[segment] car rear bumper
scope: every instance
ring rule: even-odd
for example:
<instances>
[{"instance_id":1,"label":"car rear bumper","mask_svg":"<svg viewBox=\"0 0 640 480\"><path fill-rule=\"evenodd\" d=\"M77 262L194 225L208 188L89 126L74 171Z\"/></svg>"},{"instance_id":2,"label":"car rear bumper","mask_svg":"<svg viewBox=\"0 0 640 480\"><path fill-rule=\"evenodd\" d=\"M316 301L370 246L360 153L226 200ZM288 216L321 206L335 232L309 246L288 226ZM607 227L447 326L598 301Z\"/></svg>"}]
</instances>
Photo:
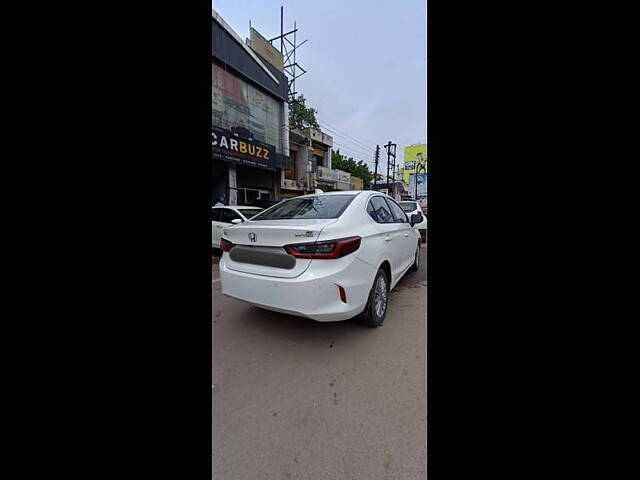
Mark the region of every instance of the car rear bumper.
<instances>
[{"instance_id":1,"label":"car rear bumper","mask_svg":"<svg viewBox=\"0 0 640 480\"><path fill-rule=\"evenodd\" d=\"M228 268L226 260L228 254L224 253L220 262L221 291L224 295L238 299L259 307L287 314L305 317L321 322L339 321L352 318L364 310L376 271L373 267L351 255L340 259L330 260L313 260L307 270L296 278L278 278L235 271ZM341 301L338 286L344 287L347 303Z\"/></svg>"}]
</instances>

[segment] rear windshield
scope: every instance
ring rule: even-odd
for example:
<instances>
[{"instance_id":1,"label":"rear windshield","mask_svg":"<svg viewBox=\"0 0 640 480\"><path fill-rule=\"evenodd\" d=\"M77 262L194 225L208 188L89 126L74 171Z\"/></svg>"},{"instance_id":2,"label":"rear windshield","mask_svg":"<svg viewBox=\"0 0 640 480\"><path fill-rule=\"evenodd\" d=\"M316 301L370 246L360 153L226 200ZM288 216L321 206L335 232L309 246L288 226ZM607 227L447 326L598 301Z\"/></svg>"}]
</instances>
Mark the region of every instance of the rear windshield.
<instances>
[{"instance_id":1,"label":"rear windshield","mask_svg":"<svg viewBox=\"0 0 640 480\"><path fill-rule=\"evenodd\" d=\"M399 203L402 209L406 212L410 212L415 210L418 208L415 202L401 202Z\"/></svg>"},{"instance_id":2,"label":"rear windshield","mask_svg":"<svg viewBox=\"0 0 640 480\"><path fill-rule=\"evenodd\" d=\"M266 210L252 219L253 221L287 219L327 219L338 218L352 201L355 195L328 195L326 196L320 196L300 198L295 198L285 201Z\"/></svg>"},{"instance_id":3,"label":"rear windshield","mask_svg":"<svg viewBox=\"0 0 640 480\"><path fill-rule=\"evenodd\" d=\"M243 216L249 219L253 217L259 213L263 211L263 209L239 209Z\"/></svg>"}]
</instances>

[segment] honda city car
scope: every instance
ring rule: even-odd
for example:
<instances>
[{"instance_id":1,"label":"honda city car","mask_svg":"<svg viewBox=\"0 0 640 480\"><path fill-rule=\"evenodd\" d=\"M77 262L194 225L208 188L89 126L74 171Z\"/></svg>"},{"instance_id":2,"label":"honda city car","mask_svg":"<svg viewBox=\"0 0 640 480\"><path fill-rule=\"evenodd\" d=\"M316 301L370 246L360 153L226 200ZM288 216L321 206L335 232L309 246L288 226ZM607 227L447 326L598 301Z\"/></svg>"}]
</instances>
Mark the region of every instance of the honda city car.
<instances>
[{"instance_id":1,"label":"honda city car","mask_svg":"<svg viewBox=\"0 0 640 480\"><path fill-rule=\"evenodd\" d=\"M417 215L408 216L399 204L387 195L371 191L348 191L307 195L286 200L241 223L223 229L220 245L223 252L220 262L221 289L223 294L264 309L305 317L322 322L346 320L356 317L363 324L374 327L382 324L386 314L389 293L407 271L418 268L420 264L420 236L414 225L423 219Z\"/></svg>"}]
</instances>

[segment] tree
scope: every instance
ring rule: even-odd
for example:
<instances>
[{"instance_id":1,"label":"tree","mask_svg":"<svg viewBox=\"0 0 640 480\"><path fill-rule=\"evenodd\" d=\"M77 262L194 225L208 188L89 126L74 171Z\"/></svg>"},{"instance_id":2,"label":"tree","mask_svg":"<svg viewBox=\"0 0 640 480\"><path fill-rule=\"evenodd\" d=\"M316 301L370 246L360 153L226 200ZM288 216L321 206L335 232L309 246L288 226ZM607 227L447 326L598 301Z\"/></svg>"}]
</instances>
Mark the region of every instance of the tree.
<instances>
[{"instance_id":1,"label":"tree","mask_svg":"<svg viewBox=\"0 0 640 480\"><path fill-rule=\"evenodd\" d=\"M320 129L318 123L315 117L317 110L311 107L306 107L306 100L302 94L300 96L289 104L289 123L290 129L296 128L303 129L309 127Z\"/></svg>"},{"instance_id":2,"label":"tree","mask_svg":"<svg viewBox=\"0 0 640 480\"><path fill-rule=\"evenodd\" d=\"M361 160L357 162L351 157L347 157L340 154L340 150L338 149L332 152L332 168L348 172L352 175L362 179L363 181L364 188L369 188L370 185L373 178L373 175L366 164Z\"/></svg>"}]
</instances>

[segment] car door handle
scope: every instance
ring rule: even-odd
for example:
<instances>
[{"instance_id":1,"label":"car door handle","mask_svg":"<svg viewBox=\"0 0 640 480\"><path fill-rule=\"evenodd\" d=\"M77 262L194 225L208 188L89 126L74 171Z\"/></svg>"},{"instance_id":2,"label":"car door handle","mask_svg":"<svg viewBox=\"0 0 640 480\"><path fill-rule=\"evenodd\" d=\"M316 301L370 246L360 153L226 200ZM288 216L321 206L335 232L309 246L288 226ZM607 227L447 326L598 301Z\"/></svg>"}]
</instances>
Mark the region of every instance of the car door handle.
<instances>
[{"instance_id":1,"label":"car door handle","mask_svg":"<svg viewBox=\"0 0 640 480\"><path fill-rule=\"evenodd\" d=\"M386 238L385 236L385 241L392 241L392 237L388 236Z\"/></svg>"},{"instance_id":2,"label":"car door handle","mask_svg":"<svg viewBox=\"0 0 640 480\"><path fill-rule=\"evenodd\" d=\"M405 232L404 235L406 237L410 236L409 235L409 232Z\"/></svg>"}]
</instances>

